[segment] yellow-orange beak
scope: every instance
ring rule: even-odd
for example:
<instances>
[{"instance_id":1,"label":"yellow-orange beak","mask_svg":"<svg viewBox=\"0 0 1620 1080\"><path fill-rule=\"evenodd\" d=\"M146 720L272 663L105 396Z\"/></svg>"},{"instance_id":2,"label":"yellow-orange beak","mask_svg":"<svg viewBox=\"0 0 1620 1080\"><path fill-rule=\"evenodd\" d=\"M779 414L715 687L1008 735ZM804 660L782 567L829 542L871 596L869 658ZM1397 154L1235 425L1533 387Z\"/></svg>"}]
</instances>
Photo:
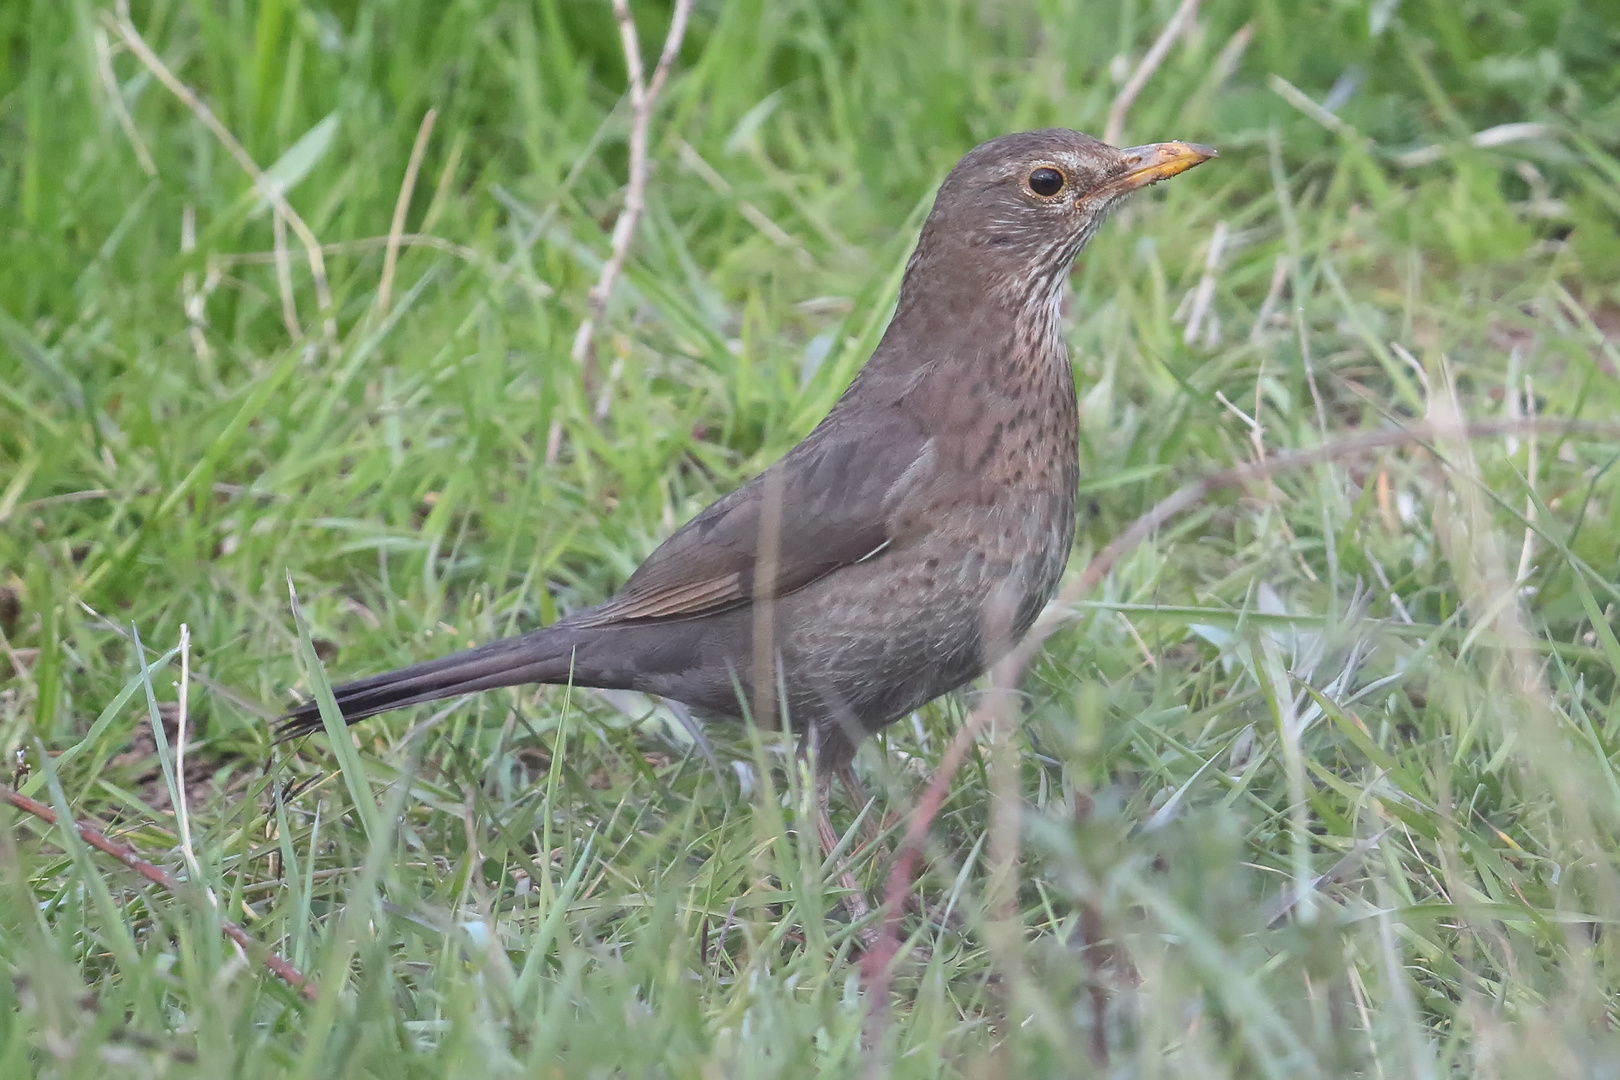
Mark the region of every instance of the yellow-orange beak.
<instances>
[{"instance_id":1,"label":"yellow-orange beak","mask_svg":"<svg viewBox=\"0 0 1620 1080\"><path fill-rule=\"evenodd\" d=\"M1110 193L1121 195L1175 176L1218 155L1216 150L1207 146L1174 141L1133 147L1122 151L1127 160L1127 170L1108 184L1107 189Z\"/></svg>"}]
</instances>

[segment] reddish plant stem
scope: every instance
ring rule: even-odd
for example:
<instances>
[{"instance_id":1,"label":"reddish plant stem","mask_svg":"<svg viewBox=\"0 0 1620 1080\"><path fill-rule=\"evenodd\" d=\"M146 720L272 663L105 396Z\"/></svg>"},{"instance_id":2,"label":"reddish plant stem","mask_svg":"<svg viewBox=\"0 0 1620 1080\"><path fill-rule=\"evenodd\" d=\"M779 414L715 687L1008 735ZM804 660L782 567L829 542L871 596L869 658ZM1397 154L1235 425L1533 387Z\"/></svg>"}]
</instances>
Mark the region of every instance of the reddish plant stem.
<instances>
[{"instance_id":1,"label":"reddish plant stem","mask_svg":"<svg viewBox=\"0 0 1620 1080\"><path fill-rule=\"evenodd\" d=\"M181 882L156 865L143 859L129 846L112 840L90 825L72 819L71 823L80 837L92 847L115 859L145 879L180 897L203 903ZM318 989L287 960L262 946L239 925L221 916L221 929L225 935L251 954L257 953L260 961L271 972L302 993L305 998L315 1001ZM48 806L11 789L0 788L0 800L53 826L58 823L58 814Z\"/></svg>"}]
</instances>

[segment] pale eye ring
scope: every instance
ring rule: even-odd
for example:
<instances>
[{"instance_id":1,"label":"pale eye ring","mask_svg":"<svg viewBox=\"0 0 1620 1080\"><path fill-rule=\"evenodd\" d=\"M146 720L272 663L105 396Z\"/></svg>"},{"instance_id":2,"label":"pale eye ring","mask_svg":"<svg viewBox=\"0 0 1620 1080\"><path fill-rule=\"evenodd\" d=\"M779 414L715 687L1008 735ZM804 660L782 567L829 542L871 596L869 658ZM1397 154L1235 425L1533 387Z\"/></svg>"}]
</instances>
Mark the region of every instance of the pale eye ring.
<instances>
[{"instance_id":1,"label":"pale eye ring","mask_svg":"<svg viewBox=\"0 0 1620 1080\"><path fill-rule=\"evenodd\" d=\"M1047 165L1043 165L1031 170L1026 181L1029 190L1036 195L1045 198L1051 198L1061 193L1067 182L1064 173L1057 168Z\"/></svg>"}]
</instances>

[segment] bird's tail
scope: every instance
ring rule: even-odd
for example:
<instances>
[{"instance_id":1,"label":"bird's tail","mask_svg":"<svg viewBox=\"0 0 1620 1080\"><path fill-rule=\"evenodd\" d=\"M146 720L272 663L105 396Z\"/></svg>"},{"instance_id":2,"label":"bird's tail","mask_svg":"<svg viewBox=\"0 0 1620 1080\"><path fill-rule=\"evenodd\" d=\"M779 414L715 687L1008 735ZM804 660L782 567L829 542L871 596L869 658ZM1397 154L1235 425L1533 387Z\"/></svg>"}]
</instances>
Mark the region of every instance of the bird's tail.
<instances>
[{"instance_id":1,"label":"bird's tail","mask_svg":"<svg viewBox=\"0 0 1620 1080\"><path fill-rule=\"evenodd\" d=\"M398 708L494 688L532 683L563 683L569 680L581 633L552 626L332 688L336 702L347 724ZM277 738L288 739L319 730L322 722L316 702L312 700L282 716Z\"/></svg>"}]
</instances>

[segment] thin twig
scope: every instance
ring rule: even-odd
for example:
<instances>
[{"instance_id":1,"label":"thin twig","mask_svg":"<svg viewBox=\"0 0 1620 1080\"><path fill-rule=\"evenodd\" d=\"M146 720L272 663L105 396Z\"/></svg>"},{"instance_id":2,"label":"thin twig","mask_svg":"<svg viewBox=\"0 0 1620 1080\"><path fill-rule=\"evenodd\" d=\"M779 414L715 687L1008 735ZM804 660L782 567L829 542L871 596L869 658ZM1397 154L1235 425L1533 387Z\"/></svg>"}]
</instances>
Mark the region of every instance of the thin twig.
<instances>
[{"instance_id":1,"label":"thin twig","mask_svg":"<svg viewBox=\"0 0 1620 1080\"><path fill-rule=\"evenodd\" d=\"M1117 94L1109 110L1103 141L1117 146L1122 136L1125 115L1135 100L1162 63L1176 39L1189 28L1200 0L1183 0L1163 31Z\"/></svg>"},{"instance_id":2,"label":"thin twig","mask_svg":"<svg viewBox=\"0 0 1620 1080\"><path fill-rule=\"evenodd\" d=\"M1613 439L1620 438L1620 425L1524 417L1455 425L1422 421L1406 427L1363 432L1338 441L1212 472L1188 483L1144 513L1092 558L1086 567L1063 588L1049 613L992 669L988 687L940 761L916 806L894 856L881 911L883 936L863 960L863 975L869 987L869 1007L876 1018L886 1015L889 979L898 950L902 907L930 825L948 795L950 784L975 740L994 723L1013 720L1017 696L1014 689L1018 676L1051 634L1068 620L1071 606L1088 594L1116 564L1168 521L1199 504L1215 492L1332 461L1390 447L1430 443L1439 436L1461 435L1470 439L1493 438L1510 433L1555 432Z\"/></svg>"},{"instance_id":3,"label":"thin twig","mask_svg":"<svg viewBox=\"0 0 1620 1080\"><path fill-rule=\"evenodd\" d=\"M310 265L318 304L324 316L323 329L329 348L337 350L337 332L333 302L319 242L303 220L286 200L278 184L267 177L250 155L212 111L191 89L181 82L147 43L131 19L128 0L118 0L115 15L104 15L106 21L148 70L196 116L215 136L241 168L248 174L261 194L292 229L305 248Z\"/></svg>"},{"instance_id":4,"label":"thin twig","mask_svg":"<svg viewBox=\"0 0 1620 1080\"><path fill-rule=\"evenodd\" d=\"M118 861L145 879L163 888L175 896L194 902L199 906L208 906L192 890L159 867L143 859L129 846L112 840L90 825L71 819L72 827L86 843ZM262 964L270 971L311 1000L317 998L317 988L287 960L264 947L233 921L220 916L221 929L224 935L250 953L258 953ZM49 807L12 789L0 787L0 800L53 826L58 823L58 815Z\"/></svg>"},{"instance_id":5,"label":"thin twig","mask_svg":"<svg viewBox=\"0 0 1620 1080\"><path fill-rule=\"evenodd\" d=\"M418 174L437 115L436 108L430 108L424 116L419 128L408 162L397 200L388 237L376 304L379 317L387 315L402 235Z\"/></svg>"},{"instance_id":6,"label":"thin twig","mask_svg":"<svg viewBox=\"0 0 1620 1080\"><path fill-rule=\"evenodd\" d=\"M630 133L628 179L624 203L613 230L610 255L588 295L588 313L578 329L570 354L575 363L587 362L593 349L595 324L604 319L609 296L622 271L640 217L645 207L645 193L649 175L648 134L653 107L682 40L693 0L679 0L674 9L670 29L651 83L645 81L638 36L628 0L614 0L614 13L619 27L628 73L632 124Z\"/></svg>"},{"instance_id":7,"label":"thin twig","mask_svg":"<svg viewBox=\"0 0 1620 1080\"><path fill-rule=\"evenodd\" d=\"M624 266L643 209L649 175L648 134L653 110L683 40L694 0L676 0L663 49L650 82L645 79L636 25L627 0L614 0L613 6L626 62L632 120L629 142L628 178L624 202L612 232L610 253L587 297L587 312L578 329L570 351L571 359L587 372L594 359L594 338L597 324L605 320L609 296ZM548 435L546 463L554 463L560 450L561 424L555 420Z\"/></svg>"}]
</instances>

